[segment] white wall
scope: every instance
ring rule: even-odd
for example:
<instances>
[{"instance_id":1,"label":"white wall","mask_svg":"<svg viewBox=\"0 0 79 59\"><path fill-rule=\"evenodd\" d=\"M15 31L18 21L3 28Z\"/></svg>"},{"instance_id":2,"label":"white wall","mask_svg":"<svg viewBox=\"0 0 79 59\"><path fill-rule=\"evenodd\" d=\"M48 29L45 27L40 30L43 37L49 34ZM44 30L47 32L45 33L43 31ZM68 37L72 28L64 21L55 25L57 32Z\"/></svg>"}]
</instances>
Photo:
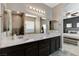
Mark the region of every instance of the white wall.
<instances>
[{"instance_id":1,"label":"white wall","mask_svg":"<svg viewBox=\"0 0 79 59\"><path fill-rule=\"evenodd\" d=\"M79 11L79 3L66 3L64 7L64 11Z\"/></svg>"},{"instance_id":2,"label":"white wall","mask_svg":"<svg viewBox=\"0 0 79 59\"><path fill-rule=\"evenodd\" d=\"M53 20L56 20L58 22L54 23L54 28L60 32L61 32L61 28L62 22L60 21L62 21L61 17L64 16L62 14L64 10L64 4L60 4L56 6L53 8Z\"/></svg>"},{"instance_id":3,"label":"white wall","mask_svg":"<svg viewBox=\"0 0 79 59\"><path fill-rule=\"evenodd\" d=\"M1 32L1 16L0 18L0 34ZM1 2L0 4L0 17L1 15Z\"/></svg>"},{"instance_id":4,"label":"white wall","mask_svg":"<svg viewBox=\"0 0 79 59\"><path fill-rule=\"evenodd\" d=\"M1 2L0 4L0 16L1 14Z\"/></svg>"}]
</instances>

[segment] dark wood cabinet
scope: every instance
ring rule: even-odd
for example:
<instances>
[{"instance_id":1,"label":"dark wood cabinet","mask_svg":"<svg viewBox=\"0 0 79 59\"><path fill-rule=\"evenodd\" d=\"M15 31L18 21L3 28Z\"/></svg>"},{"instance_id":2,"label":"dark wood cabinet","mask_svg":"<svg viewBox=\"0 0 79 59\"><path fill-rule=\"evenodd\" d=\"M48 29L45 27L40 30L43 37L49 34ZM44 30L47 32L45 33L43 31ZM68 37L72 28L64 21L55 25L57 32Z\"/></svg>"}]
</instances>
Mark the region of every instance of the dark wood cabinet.
<instances>
[{"instance_id":1,"label":"dark wood cabinet","mask_svg":"<svg viewBox=\"0 0 79 59\"><path fill-rule=\"evenodd\" d=\"M56 36L58 37L51 38L50 41L50 54L55 52L55 51L59 50L60 46L60 36Z\"/></svg>"},{"instance_id":2,"label":"dark wood cabinet","mask_svg":"<svg viewBox=\"0 0 79 59\"><path fill-rule=\"evenodd\" d=\"M34 43L31 43L27 46L25 48L25 56L38 56L38 43L36 42L32 42Z\"/></svg>"},{"instance_id":3,"label":"dark wood cabinet","mask_svg":"<svg viewBox=\"0 0 79 59\"><path fill-rule=\"evenodd\" d=\"M16 46L9 47L1 49L0 50L0 55L3 56L24 56L24 50L23 45L18 45Z\"/></svg>"},{"instance_id":4,"label":"dark wood cabinet","mask_svg":"<svg viewBox=\"0 0 79 59\"><path fill-rule=\"evenodd\" d=\"M54 52L55 52L55 45L56 47L55 43L55 39L53 38L52 38L50 40L50 54Z\"/></svg>"},{"instance_id":5,"label":"dark wood cabinet","mask_svg":"<svg viewBox=\"0 0 79 59\"><path fill-rule=\"evenodd\" d=\"M45 40L39 41L38 44L39 52L39 56L45 56L49 55L49 40L47 39Z\"/></svg>"},{"instance_id":6,"label":"dark wood cabinet","mask_svg":"<svg viewBox=\"0 0 79 59\"><path fill-rule=\"evenodd\" d=\"M60 38L60 36L56 37L55 38L55 49L56 51L59 50L60 46L60 41L61 43Z\"/></svg>"},{"instance_id":7,"label":"dark wood cabinet","mask_svg":"<svg viewBox=\"0 0 79 59\"><path fill-rule=\"evenodd\" d=\"M46 56L50 55L50 54L55 52L55 51L59 50L60 46L60 36L56 36L58 37L49 38L42 40L34 42L27 43L19 45L9 47L0 49L0 56Z\"/></svg>"},{"instance_id":8,"label":"dark wood cabinet","mask_svg":"<svg viewBox=\"0 0 79 59\"><path fill-rule=\"evenodd\" d=\"M8 52L7 51L7 56L24 56L24 49L19 49L14 51Z\"/></svg>"}]
</instances>

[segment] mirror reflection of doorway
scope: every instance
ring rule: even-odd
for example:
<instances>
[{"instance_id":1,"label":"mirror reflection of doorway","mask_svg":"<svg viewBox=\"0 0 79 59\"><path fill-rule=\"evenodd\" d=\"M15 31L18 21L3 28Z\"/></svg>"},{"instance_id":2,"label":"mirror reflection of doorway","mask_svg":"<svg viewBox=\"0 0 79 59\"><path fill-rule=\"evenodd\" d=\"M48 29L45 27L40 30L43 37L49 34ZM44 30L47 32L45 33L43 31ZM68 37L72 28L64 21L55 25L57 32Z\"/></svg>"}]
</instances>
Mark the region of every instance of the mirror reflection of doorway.
<instances>
[{"instance_id":1,"label":"mirror reflection of doorway","mask_svg":"<svg viewBox=\"0 0 79 59\"><path fill-rule=\"evenodd\" d=\"M3 24L3 31L9 31L9 16L7 11L4 11L4 15Z\"/></svg>"},{"instance_id":2,"label":"mirror reflection of doorway","mask_svg":"<svg viewBox=\"0 0 79 59\"><path fill-rule=\"evenodd\" d=\"M40 21L41 33L45 33L46 31L46 19L44 19L40 18Z\"/></svg>"},{"instance_id":3,"label":"mirror reflection of doorway","mask_svg":"<svg viewBox=\"0 0 79 59\"><path fill-rule=\"evenodd\" d=\"M24 26L24 22L23 15L24 14L20 13L13 12L12 17L12 34L21 35L23 35L24 30L23 32Z\"/></svg>"},{"instance_id":4,"label":"mirror reflection of doorway","mask_svg":"<svg viewBox=\"0 0 79 59\"><path fill-rule=\"evenodd\" d=\"M36 31L35 32L36 25L35 27L36 21L35 23L36 19L35 17L25 16L24 25L25 31L24 29L25 33L26 34L31 33L35 33Z\"/></svg>"}]
</instances>

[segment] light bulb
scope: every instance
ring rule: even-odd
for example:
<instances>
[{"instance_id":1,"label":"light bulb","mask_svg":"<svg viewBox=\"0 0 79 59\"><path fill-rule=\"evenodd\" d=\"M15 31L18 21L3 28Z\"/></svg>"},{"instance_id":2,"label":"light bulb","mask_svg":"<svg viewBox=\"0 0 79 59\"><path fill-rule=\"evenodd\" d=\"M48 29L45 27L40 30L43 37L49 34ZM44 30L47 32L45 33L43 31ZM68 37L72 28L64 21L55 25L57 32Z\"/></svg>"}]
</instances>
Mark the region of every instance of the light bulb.
<instances>
[{"instance_id":1,"label":"light bulb","mask_svg":"<svg viewBox=\"0 0 79 59\"><path fill-rule=\"evenodd\" d=\"M44 13L45 15L45 10Z\"/></svg>"},{"instance_id":2,"label":"light bulb","mask_svg":"<svg viewBox=\"0 0 79 59\"><path fill-rule=\"evenodd\" d=\"M17 11L18 14L21 12Z\"/></svg>"},{"instance_id":3,"label":"light bulb","mask_svg":"<svg viewBox=\"0 0 79 59\"><path fill-rule=\"evenodd\" d=\"M41 11L42 10L39 10L39 14Z\"/></svg>"},{"instance_id":4,"label":"light bulb","mask_svg":"<svg viewBox=\"0 0 79 59\"><path fill-rule=\"evenodd\" d=\"M32 6L29 6L29 9L32 9Z\"/></svg>"},{"instance_id":5,"label":"light bulb","mask_svg":"<svg viewBox=\"0 0 79 59\"><path fill-rule=\"evenodd\" d=\"M36 9L37 12L40 10Z\"/></svg>"},{"instance_id":6,"label":"light bulb","mask_svg":"<svg viewBox=\"0 0 79 59\"><path fill-rule=\"evenodd\" d=\"M42 13L43 13L42 9L41 12Z\"/></svg>"},{"instance_id":7,"label":"light bulb","mask_svg":"<svg viewBox=\"0 0 79 59\"><path fill-rule=\"evenodd\" d=\"M35 8L32 9L35 10Z\"/></svg>"}]
</instances>

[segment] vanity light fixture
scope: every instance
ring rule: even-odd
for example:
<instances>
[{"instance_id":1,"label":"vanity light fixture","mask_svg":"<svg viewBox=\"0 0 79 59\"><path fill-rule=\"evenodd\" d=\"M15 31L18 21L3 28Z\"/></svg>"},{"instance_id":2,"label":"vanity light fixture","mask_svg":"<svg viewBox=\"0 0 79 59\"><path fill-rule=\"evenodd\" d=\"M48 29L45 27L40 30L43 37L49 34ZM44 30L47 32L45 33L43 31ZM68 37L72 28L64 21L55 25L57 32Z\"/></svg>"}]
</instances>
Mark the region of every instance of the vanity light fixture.
<instances>
[{"instance_id":1,"label":"vanity light fixture","mask_svg":"<svg viewBox=\"0 0 79 59\"><path fill-rule=\"evenodd\" d=\"M35 8L35 7L30 6L28 7L31 11L32 10L39 13L45 14L45 11L40 9Z\"/></svg>"},{"instance_id":2,"label":"vanity light fixture","mask_svg":"<svg viewBox=\"0 0 79 59\"><path fill-rule=\"evenodd\" d=\"M29 6L29 9L32 9L32 6Z\"/></svg>"},{"instance_id":3,"label":"vanity light fixture","mask_svg":"<svg viewBox=\"0 0 79 59\"><path fill-rule=\"evenodd\" d=\"M25 16L33 17L37 17L35 15L27 14L25 14Z\"/></svg>"},{"instance_id":4,"label":"vanity light fixture","mask_svg":"<svg viewBox=\"0 0 79 59\"><path fill-rule=\"evenodd\" d=\"M35 11L35 8L32 9Z\"/></svg>"},{"instance_id":5,"label":"vanity light fixture","mask_svg":"<svg viewBox=\"0 0 79 59\"><path fill-rule=\"evenodd\" d=\"M37 12L41 10L36 9Z\"/></svg>"}]
</instances>

